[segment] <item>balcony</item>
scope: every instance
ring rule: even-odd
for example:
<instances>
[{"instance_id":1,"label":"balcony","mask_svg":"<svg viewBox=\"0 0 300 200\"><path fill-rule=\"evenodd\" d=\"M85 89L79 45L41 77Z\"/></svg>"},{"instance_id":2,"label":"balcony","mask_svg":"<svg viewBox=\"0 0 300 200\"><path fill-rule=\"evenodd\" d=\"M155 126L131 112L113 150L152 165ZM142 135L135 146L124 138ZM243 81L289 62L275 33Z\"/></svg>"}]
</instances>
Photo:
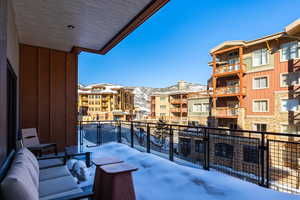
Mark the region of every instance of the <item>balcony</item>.
<instances>
[{"instance_id":1,"label":"balcony","mask_svg":"<svg viewBox=\"0 0 300 200\"><path fill-rule=\"evenodd\" d=\"M215 76L229 76L234 75L240 72L243 72L244 70L244 66L240 67L240 65L238 64L222 64L217 67L215 72Z\"/></svg>"},{"instance_id":2,"label":"balcony","mask_svg":"<svg viewBox=\"0 0 300 200\"><path fill-rule=\"evenodd\" d=\"M217 107L215 110L215 116L219 118L236 118L238 117L239 109L240 108L236 108L222 107Z\"/></svg>"},{"instance_id":3,"label":"balcony","mask_svg":"<svg viewBox=\"0 0 300 200\"><path fill-rule=\"evenodd\" d=\"M216 94L214 95L219 96L232 96L245 95L245 87L240 93L240 86L226 86L224 87L217 87L216 90Z\"/></svg>"},{"instance_id":4,"label":"balcony","mask_svg":"<svg viewBox=\"0 0 300 200\"><path fill-rule=\"evenodd\" d=\"M173 104L186 104L187 103L187 99L176 99L174 98L170 100L170 103Z\"/></svg>"},{"instance_id":5,"label":"balcony","mask_svg":"<svg viewBox=\"0 0 300 200\"><path fill-rule=\"evenodd\" d=\"M170 112L177 113L182 113L180 112L184 113L187 113L187 108L170 108Z\"/></svg>"}]
</instances>

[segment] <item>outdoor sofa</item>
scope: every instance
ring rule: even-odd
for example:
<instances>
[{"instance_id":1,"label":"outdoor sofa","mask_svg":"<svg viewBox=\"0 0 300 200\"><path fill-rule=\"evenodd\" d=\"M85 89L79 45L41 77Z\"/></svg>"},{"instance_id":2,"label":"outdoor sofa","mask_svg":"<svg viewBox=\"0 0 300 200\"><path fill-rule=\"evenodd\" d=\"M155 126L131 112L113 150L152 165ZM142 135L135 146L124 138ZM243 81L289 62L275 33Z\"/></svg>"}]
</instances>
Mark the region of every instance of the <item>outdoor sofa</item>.
<instances>
[{"instance_id":1,"label":"outdoor sofa","mask_svg":"<svg viewBox=\"0 0 300 200\"><path fill-rule=\"evenodd\" d=\"M0 170L0 193L0 199L7 200L44 200L57 199L62 200L79 199L93 196L93 192L84 192L78 185L65 165L60 165L54 164L54 167L49 166L45 167L41 167L36 157L26 148L23 148L16 152L12 152ZM50 160L61 159L64 157L50 157L48 158L43 158L43 161L48 160L51 164Z\"/></svg>"}]
</instances>

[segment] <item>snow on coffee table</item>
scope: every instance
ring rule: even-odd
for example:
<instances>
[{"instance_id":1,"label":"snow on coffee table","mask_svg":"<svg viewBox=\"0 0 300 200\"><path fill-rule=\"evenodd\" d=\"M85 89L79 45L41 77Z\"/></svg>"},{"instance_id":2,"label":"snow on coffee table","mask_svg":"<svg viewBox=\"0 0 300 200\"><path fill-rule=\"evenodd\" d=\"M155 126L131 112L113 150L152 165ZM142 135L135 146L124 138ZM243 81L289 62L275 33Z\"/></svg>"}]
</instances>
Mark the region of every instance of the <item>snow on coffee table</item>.
<instances>
[{"instance_id":1,"label":"snow on coffee table","mask_svg":"<svg viewBox=\"0 0 300 200\"><path fill-rule=\"evenodd\" d=\"M206 171L205 170L192 168L179 165L170 161L151 154L141 152L131 148L126 145L117 143L109 143L98 147L89 148L93 152L91 157L108 156L115 156L134 166L138 167L138 171L133 173L133 179L137 200L300 200L300 195L295 195L279 192L269 189L235 178L214 170ZM93 174L85 184L93 182ZM90 168L92 175L95 170L95 167Z\"/></svg>"}]
</instances>

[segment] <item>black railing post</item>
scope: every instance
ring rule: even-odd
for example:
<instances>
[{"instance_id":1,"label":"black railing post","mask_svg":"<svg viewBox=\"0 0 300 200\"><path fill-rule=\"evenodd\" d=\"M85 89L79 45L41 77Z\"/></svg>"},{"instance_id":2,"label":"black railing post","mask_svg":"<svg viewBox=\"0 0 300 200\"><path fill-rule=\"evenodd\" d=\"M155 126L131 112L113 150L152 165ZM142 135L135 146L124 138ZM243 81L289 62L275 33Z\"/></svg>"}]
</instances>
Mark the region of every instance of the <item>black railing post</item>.
<instances>
[{"instance_id":1,"label":"black railing post","mask_svg":"<svg viewBox=\"0 0 300 200\"><path fill-rule=\"evenodd\" d=\"M131 126L130 130L131 134L130 137L131 135L131 147L134 148L134 126L132 120L131 122Z\"/></svg>"},{"instance_id":2,"label":"black railing post","mask_svg":"<svg viewBox=\"0 0 300 200\"><path fill-rule=\"evenodd\" d=\"M102 125L99 121L99 132L100 146L103 142L103 138L102 131Z\"/></svg>"},{"instance_id":3,"label":"black railing post","mask_svg":"<svg viewBox=\"0 0 300 200\"><path fill-rule=\"evenodd\" d=\"M99 127L99 123L97 123L97 132L96 130L97 134L96 137L97 145L100 145L100 136Z\"/></svg>"},{"instance_id":4,"label":"black railing post","mask_svg":"<svg viewBox=\"0 0 300 200\"><path fill-rule=\"evenodd\" d=\"M205 127L204 129L204 136L203 140L204 146L204 162L203 167L205 170L209 170L209 152L210 154L209 149L209 138L208 131Z\"/></svg>"},{"instance_id":5,"label":"black railing post","mask_svg":"<svg viewBox=\"0 0 300 200\"><path fill-rule=\"evenodd\" d=\"M151 149L150 143L151 145L150 141L151 143L150 138L150 126L147 122L147 138L146 142L147 148L147 153L150 153L150 147Z\"/></svg>"},{"instance_id":6,"label":"black railing post","mask_svg":"<svg viewBox=\"0 0 300 200\"><path fill-rule=\"evenodd\" d=\"M174 160L174 140L173 136L174 138L172 126L170 125L169 140L169 160L172 161Z\"/></svg>"},{"instance_id":7,"label":"black railing post","mask_svg":"<svg viewBox=\"0 0 300 200\"><path fill-rule=\"evenodd\" d=\"M82 130L82 121L80 121L80 133L79 138L80 142L79 140L80 144L81 147L83 145L83 141Z\"/></svg>"},{"instance_id":8,"label":"black railing post","mask_svg":"<svg viewBox=\"0 0 300 200\"><path fill-rule=\"evenodd\" d=\"M118 143L119 143L123 142L121 140L121 122L119 121L118 123L117 136Z\"/></svg>"},{"instance_id":9,"label":"black railing post","mask_svg":"<svg viewBox=\"0 0 300 200\"><path fill-rule=\"evenodd\" d=\"M260 158L261 174L261 180L259 184L259 185L264 186L266 186L265 181L265 152L266 148L265 143L265 133L262 132L261 135L261 143L259 149L260 147Z\"/></svg>"},{"instance_id":10,"label":"black railing post","mask_svg":"<svg viewBox=\"0 0 300 200\"><path fill-rule=\"evenodd\" d=\"M269 187L269 175L270 177L269 173L269 169L270 171L269 166L270 168L269 163L269 140L267 140L266 153L266 187L270 188Z\"/></svg>"}]
</instances>

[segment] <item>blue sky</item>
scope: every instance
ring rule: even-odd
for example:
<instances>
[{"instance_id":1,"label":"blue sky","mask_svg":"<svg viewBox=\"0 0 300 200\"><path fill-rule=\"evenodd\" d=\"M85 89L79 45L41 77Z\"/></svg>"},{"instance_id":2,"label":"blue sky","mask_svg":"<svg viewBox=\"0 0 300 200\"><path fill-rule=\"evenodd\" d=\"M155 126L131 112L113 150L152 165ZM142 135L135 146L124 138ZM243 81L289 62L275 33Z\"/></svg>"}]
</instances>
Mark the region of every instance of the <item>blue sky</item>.
<instances>
[{"instance_id":1,"label":"blue sky","mask_svg":"<svg viewBox=\"0 0 300 200\"><path fill-rule=\"evenodd\" d=\"M223 0L171 0L168 4L148 20L107 54L103 56L94 54L85 53L81 53L79 57L79 82L83 84L89 84L103 82L119 84L129 86L138 86L165 87L173 84L180 80L204 84L211 75L211 70L207 64L211 59L208 53L210 49L226 40L250 40L278 32L283 31L284 27L295 20L300 17L299 12L300 4L299 0Z\"/></svg>"}]
</instances>

